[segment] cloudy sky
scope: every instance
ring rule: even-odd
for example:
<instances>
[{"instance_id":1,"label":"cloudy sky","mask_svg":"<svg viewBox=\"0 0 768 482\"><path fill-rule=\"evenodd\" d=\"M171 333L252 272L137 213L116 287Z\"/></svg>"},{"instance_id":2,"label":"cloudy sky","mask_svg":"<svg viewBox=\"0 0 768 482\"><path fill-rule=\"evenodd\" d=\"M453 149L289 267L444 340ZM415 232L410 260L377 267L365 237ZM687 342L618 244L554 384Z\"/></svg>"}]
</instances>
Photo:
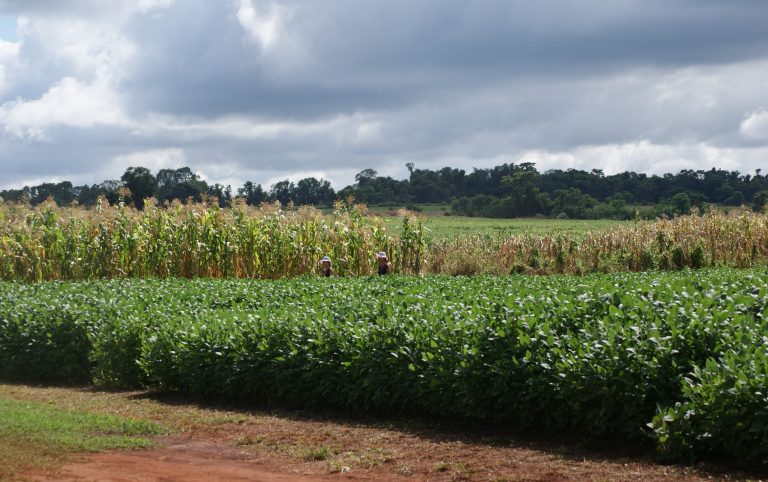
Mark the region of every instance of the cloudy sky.
<instances>
[{"instance_id":1,"label":"cloudy sky","mask_svg":"<svg viewBox=\"0 0 768 482\"><path fill-rule=\"evenodd\" d=\"M402 179L407 161L421 168L494 166L503 162L534 161L540 170L576 168L657 173L715 167L751 172L768 164L768 0L137 0L0 0L0 189L48 181L70 180L79 184L119 178L127 167L139 165L157 169L190 166L210 181L240 186L247 178L268 186L280 179L315 175L343 187L364 167Z\"/></svg>"}]
</instances>

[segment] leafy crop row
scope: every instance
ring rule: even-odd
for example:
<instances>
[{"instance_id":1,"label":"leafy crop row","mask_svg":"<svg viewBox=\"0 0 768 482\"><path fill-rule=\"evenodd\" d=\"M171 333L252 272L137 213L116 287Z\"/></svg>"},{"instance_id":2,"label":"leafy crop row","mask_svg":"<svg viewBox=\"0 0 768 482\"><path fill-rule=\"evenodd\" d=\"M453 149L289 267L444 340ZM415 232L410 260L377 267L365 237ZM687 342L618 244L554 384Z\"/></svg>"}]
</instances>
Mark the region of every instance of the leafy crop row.
<instances>
[{"instance_id":1,"label":"leafy crop row","mask_svg":"<svg viewBox=\"0 0 768 482\"><path fill-rule=\"evenodd\" d=\"M0 376L7 379L88 382L122 386L144 386L207 397L261 401L294 406L319 406L359 412L402 413L491 421L511 426L541 430L573 430L590 437L615 436L631 440L655 439L661 455L673 459L715 455L757 462L768 458L768 381L766 308L768 301L766 271L721 271L654 273L580 277L473 277L299 278L276 281L214 280L118 280L80 283L0 284Z\"/></svg>"}]
</instances>

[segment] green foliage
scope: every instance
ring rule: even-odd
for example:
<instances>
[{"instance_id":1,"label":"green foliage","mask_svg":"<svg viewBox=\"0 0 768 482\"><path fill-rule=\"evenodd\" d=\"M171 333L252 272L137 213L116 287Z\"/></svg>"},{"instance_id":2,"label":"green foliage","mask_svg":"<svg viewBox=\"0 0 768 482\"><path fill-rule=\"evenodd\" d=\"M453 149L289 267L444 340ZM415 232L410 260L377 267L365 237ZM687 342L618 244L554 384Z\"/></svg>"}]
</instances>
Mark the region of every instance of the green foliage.
<instances>
[{"instance_id":1,"label":"green foliage","mask_svg":"<svg viewBox=\"0 0 768 482\"><path fill-rule=\"evenodd\" d=\"M137 209L143 209L144 205L144 200L156 194L157 187L158 183L156 178L147 168L141 167L129 167L122 176L121 179L124 185L129 191L129 195Z\"/></svg>"},{"instance_id":2,"label":"green foliage","mask_svg":"<svg viewBox=\"0 0 768 482\"><path fill-rule=\"evenodd\" d=\"M671 202L674 207L676 214L681 214L685 215L690 213L691 205L691 199L687 193L678 193L671 198Z\"/></svg>"},{"instance_id":3,"label":"green foliage","mask_svg":"<svg viewBox=\"0 0 768 482\"><path fill-rule=\"evenodd\" d=\"M88 382L90 375L90 367L88 357L91 348L88 336L88 328L80 317L82 306L70 303L68 293L60 293L54 286L19 286L6 290L10 296L0 296L0 377L13 380L77 383Z\"/></svg>"},{"instance_id":4,"label":"green foliage","mask_svg":"<svg viewBox=\"0 0 768 482\"><path fill-rule=\"evenodd\" d=\"M764 271L706 271L691 275L690 271L582 277L448 277L296 278L277 281L231 280L126 280L28 285L0 284L0 365L3 377L68 381L89 379L113 385L146 386L209 398L257 400L289 406L326 407L361 412L422 415L481 420L536 430L575 430L589 438L609 435L639 441L655 438L663 455L672 458L704 457L714 454L756 462L768 456L765 426L768 406L763 390L768 381L764 350L768 288Z\"/></svg>"},{"instance_id":5,"label":"green foliage","mask_svg":"<svg viewBox=\"0 0 768 482\"><path fill-rule=\"evenodd\" d=\"M765 328L763 323L756 326L751 316L738 317L733 321L739 326L723 336L724 353L717 358L709 358L704 364L695 367L691 374L684 379L682 390L685 401L661 411L649 425L657 435L661 456L672 460L691 459L694 455L744 461L765 461L768 457L768 399L765 391L768 384L768 365L764 346L755 346L762 343L744 343L745 338L751 336L765 338Z\"/></svg>"},{"instance_id":6,"label":"green foliage","mask_svg":"<svg viewBox=\"0 0 768 482\"><path fill-rule=\"evenodd\" d=\"M768 203L768 191L764 190L758 192L754 194L752 205L752 209L756 212L763 212L765 207L766 203Z\"/></svg>"}]
</instances>

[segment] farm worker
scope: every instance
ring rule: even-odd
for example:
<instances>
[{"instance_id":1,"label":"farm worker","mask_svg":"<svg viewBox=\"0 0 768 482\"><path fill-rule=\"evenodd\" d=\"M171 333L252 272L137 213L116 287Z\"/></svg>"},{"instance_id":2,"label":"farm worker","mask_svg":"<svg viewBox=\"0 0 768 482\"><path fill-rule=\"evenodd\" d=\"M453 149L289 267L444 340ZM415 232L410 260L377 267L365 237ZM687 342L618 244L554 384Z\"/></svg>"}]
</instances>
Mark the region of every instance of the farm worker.
<instances>
[{"instance_id":1,"label":"farm worker","mask_svg":"<svg viewBox=\"0 0 768 482\"><path fill-rule=\"evenodd\" d=\"M378 275L385 275L389 273L389 267L388 260L387 256L385 252L378 252L376 256L378 263Z\"/></svg>"},{"instance_id":2,"label":"farm worker","mask_svg":"<svg viewBox=\"0 0 768 482\"><path fill-rule=\"evenodd\" d=\"M330 277L331 275L331 259L327 256L323 256L320 261L320 263L322 266L322 275L325 277Z\"/></svg>"}]
</instances>

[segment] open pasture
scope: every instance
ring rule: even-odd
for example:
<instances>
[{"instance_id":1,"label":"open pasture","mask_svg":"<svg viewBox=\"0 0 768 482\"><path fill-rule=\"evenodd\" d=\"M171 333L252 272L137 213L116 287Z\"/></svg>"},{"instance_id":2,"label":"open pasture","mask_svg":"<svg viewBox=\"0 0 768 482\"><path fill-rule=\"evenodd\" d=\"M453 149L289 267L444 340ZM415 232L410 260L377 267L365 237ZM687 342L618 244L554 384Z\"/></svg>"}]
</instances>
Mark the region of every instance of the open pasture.
<instances>
[{"instance_id":1,"label":"open pasture","mask_svg":"<svg viewBox=\"0 0 768 482\"><path fill-rule=\"evenodd\" d=\"M486 218L459 216L439 216L423 215L419 213L427 236L439 239L446 239L464 236L483 235L495 238L504 238L523 235L551 235L555 236L560 235L575 236L582 235L588 232L597 231L634 224L629 221L601 220L570 220L537 218L503 219ZM400 227L401 218L394 216L384 216L386 226L396 233Z\"/></svg>"}]
</instances>

